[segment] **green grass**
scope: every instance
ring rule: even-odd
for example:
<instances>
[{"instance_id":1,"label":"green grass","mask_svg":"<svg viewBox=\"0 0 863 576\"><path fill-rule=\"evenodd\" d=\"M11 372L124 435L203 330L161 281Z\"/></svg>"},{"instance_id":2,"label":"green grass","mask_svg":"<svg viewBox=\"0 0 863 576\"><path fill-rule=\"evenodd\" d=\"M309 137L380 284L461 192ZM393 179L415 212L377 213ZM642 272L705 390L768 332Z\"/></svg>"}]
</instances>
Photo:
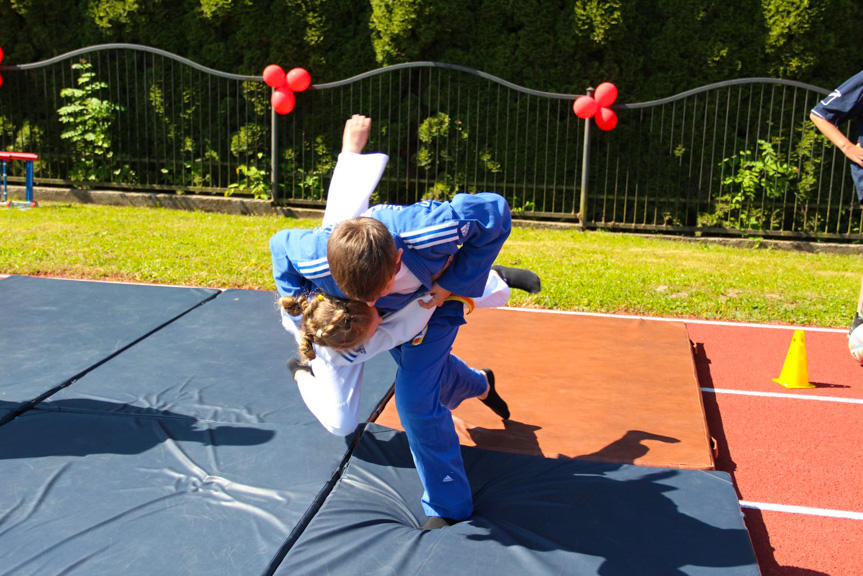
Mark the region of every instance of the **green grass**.
<instances>
[{"instance_id":1,"label":"green grass","mask_svg":"<svg viewBox=\"0 0 863 576\"><path fill-rule=\"evenodd\" d=\"M497 263L532 268L543 280L543 292L531 296L514 290L510 305L566 310L839 327L849 325L858 298L862 268L859 256L746 248L601 232L582 232L572 229L515 228ZM285 227L314 227L320 221L179 211L162 209L50 203L31 210L5 210L0 213L0 273L227 288L274 290L267 242L272 234Z\"/></svg>"}]
</instances>

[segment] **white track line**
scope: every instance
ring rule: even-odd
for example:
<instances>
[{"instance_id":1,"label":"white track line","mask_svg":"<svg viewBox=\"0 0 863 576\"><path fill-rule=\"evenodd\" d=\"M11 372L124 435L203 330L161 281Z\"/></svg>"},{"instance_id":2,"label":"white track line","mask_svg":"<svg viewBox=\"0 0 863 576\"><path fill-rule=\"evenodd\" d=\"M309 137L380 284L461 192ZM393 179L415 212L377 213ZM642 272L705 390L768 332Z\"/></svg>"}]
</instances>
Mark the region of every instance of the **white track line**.
<instances>
[{"instance_id":1,"label":"white track line","mask_svg":"<svg viewBox=\"0 0 863 576\"><path fill-rule=\"evenodd\" d=\"M742 508L747 508L765 511L790 513L807 515L812 516L827 517L856 520L863 520L863 512L857 512L806 507L776 504L741 501L739 503Z\"/></svg>"},{"instance_id":2,"label":"white track line","mask_svg":"<svg viewBox=\"0 0 863 576\"><path fill-rule=\"evenodd\" d=\"M728 389L719 389L702 387L701 390L708 393L727 394L782 398L810 400L856 404L863 404L863 399L855 398L850 398L808 395L784 393L763 392Z\"/></svg>"},{"instance_id":3,"label":"white track line","mask_svg":"<svg viewBox=\"0 0 863 576\"><path fill-rule=\"evenodd\" d=\"M832 328L770 324L764 324L740 322L717 321L683 318L671 318L616 314L581 312L527 308L501 307L500 309L512 311L568 315L590 316L595 317L626 319L636 319L666 322L675 322L687 324L703 324L721 326L756 328L765 328L789 330L801 330L813 332L847 333L847 328Z\"/></svg>"}]
</instances>

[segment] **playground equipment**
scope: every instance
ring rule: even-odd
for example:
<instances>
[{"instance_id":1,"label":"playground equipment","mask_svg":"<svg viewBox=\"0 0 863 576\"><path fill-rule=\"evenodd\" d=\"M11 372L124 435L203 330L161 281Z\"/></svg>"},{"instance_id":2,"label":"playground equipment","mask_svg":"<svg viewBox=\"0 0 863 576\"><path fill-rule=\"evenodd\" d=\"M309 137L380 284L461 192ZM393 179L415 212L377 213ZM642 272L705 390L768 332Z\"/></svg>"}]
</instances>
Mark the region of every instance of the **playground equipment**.
<instances>
[{"instance_id":1,"label":"playground equipment","mask_svg":"<svg viewBox=\"0 0 863 576\"><path fill-rule=\"evenodd\" d=\"M2 206L7 208L12 207L29 208L38 206L33 196L33 162L38 159L38 155L34 153L0 151L0 170L2 170ZM13 201L8 199L7 166L8 161L25 161L25 201Z\"/></svg>"}]
</instances>

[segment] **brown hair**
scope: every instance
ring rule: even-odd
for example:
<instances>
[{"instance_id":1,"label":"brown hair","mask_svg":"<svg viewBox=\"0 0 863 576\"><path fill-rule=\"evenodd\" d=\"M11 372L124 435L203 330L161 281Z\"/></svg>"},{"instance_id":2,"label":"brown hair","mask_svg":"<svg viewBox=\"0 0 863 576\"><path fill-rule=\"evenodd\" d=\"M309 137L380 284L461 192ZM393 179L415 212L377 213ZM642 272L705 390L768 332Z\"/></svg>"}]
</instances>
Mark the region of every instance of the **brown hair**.
<instances>
[{"instance_id":1,"label":"brown hair","mask_svg":"<svg viewBox=\"0 0 863 576\"><path fill-rule=\"evenodd\" d=\"M384 224L374 218L360 217L341 222L334 229L328 241L327 257L333 279L348 298L364 302L376 301L397 271L398 252L393 237Z\"/></svg>"},{"instance_id":2,"label":"brown hair","mask_svg":"<svg viewBox=\"0 0 863 576\"><path fill-rule=\"evenodd\" d=\"M336 349L349 349L361 344L373 319L374 310L365 303L338 298L322 293L316 293L297 297L281 297L277 303L291 316L303 315L303 322L301 328L302 338L300 345L300 353L308 360L314 359L316 355L312 345L316 344Z\"/></svg>"}]
</instances>

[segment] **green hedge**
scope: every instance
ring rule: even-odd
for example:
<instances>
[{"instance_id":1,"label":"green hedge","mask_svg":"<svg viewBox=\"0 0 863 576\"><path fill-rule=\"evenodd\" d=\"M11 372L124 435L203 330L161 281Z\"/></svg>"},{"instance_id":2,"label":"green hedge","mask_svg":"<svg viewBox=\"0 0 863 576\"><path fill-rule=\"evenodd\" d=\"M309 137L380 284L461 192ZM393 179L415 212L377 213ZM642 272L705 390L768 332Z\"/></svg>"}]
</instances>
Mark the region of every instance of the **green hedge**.
<instances>
[{"instance_id":1,"label":"green hedge","mask_svg":"<svg viewBox=\"0 0 863 576\"><path fill-rule=\"evenodd\" d=\"M340 80L382 65L419 60L431 60L469 66L533 89L582 94L587 86L608 80L618 84L622 102L647 101L724 79L761 76L795 79L830 88L863 68L863 54L850 49L857 32L863 28L863 8L853 0L517 0L371 0L364 4L350 0L11 0L0 3L0 45L5 53L4 65L36 62L77 48L108 42L130 42L161 48L218 70L258 75L268 63L307 67L316 83Z\"/></svg>"}]
</instances>

